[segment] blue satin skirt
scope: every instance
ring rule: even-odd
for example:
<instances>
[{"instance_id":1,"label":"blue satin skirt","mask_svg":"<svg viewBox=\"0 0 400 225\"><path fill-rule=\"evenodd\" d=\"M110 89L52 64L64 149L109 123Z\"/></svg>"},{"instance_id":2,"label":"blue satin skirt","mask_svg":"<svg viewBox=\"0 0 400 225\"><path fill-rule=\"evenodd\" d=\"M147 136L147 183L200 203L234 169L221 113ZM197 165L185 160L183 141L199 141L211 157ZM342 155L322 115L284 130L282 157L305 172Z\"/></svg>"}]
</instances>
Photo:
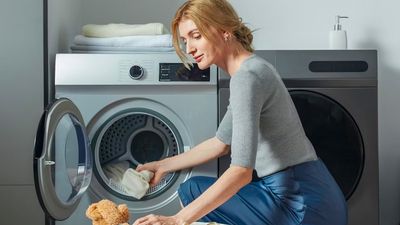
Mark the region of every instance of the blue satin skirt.
<instances>
[{"instance_id":1,"label":"blue satin skirt","mask_svg":"<svg viewBox=\"0 0 400 225\"><path fill-rule=\"evenodd\" d=\"M200 221L205 222L215 222L232 225L296 225L300 224L305 225L343 225L347 224L347 206L343 194L335 181L321 160L317 160L296 165L275 173L253 181L244 187L230 199L222 205L202 218ZM181 184L178 193L183 205L187 205L199 196L216 181L216 178L199 176L200 177L193 177Z\"/></svg>"}]
</instances>

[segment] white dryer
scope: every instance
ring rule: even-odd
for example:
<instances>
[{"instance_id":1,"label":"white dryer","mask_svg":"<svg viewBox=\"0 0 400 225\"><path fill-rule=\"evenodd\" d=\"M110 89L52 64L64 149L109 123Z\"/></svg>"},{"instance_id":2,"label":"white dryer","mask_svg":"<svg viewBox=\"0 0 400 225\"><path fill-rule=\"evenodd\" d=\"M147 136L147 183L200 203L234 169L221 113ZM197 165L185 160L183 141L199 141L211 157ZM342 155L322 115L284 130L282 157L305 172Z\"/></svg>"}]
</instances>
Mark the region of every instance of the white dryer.
<instances>
[{"instance_id":1,"label":"white dryer","mask_svg":"<svg viewBox=\"0 0 400 225\"><path fill-rule=\"evenodd\" d=\"M64 220L56 224L92 224L85 216L85 211L89 204L107 198L118 204L127 204L131 213L131 223L137 218L150 213L168 215L174 214L181 208L177 192L179 185L191 176L201 175L217 177L217 160L198 167L169 174L156 186L151 188L142 199L138 200L126 194L120 186L109 177L104 168L112 163L125 162L134 169L138 164L161 159L182 153L202 141L215 135L217 127L217 79L215 67L200 71L196 65L190 70L186 69L175 53L136 53L134 54L57 54L56 59L56 75L55 80L57 101L45 112L38 130L35 155L35 174L38 196L45 211L55 220Z\"/></svg>"}]
</instances>

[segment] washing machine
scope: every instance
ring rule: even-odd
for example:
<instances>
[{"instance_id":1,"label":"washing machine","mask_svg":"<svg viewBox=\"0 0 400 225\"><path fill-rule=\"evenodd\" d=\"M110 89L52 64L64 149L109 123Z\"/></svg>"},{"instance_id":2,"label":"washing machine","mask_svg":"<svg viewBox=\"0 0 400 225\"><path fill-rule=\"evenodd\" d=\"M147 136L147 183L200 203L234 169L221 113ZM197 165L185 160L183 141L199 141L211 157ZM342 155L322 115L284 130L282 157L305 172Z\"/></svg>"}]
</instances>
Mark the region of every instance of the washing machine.
<instances>
[{"instance_id":1,"label":"washing machine","mask_svg":"<svg viewBox=\"0 0 400 225\"><path fill-rule=\"evenodd\" d=\"M89 205L102 199L108 199L118 204L126 204L131 214L131 223L139 217L149 214L173 215L179 211L181 207L177 192L179 185L192 176L206 176L217 177L217 160L199 166L167 174L156 186L150 187L143 198L137 199L129 195L120 183L110 175L109 168L134 168L139 164L162 159L183 153L202 141L214 136L217 128L217 67L201 70L195 64L189 69L185 67L175 53L157 53L113 54L57 54L56 59L55 86L56 100L44 113L39 124L35 145L34 167L35 173L35 182L39 199L44 210L57 224L92 224L84 213Z\"/></svg>"},{"instance_id":2,"label":"washing machine","mask_svg":"<svg viewBox=\"0 0 400 225\"><path fill-rule=\"evenodd\" d=\"M270 51L264 50L254 52L270 62L278 71L287 87L298 112L305 131L317 153L334 177L346 198L348 206L348 225L379 225L378 172L378 140L377 101L377 52L373 50L282 50ZM219 69L219 120L221 120L229 103L229 76ZM223 173L229 165L230 161L228 157L220 158L219 167L219 174Z\"/></svg>"}]
</instances>

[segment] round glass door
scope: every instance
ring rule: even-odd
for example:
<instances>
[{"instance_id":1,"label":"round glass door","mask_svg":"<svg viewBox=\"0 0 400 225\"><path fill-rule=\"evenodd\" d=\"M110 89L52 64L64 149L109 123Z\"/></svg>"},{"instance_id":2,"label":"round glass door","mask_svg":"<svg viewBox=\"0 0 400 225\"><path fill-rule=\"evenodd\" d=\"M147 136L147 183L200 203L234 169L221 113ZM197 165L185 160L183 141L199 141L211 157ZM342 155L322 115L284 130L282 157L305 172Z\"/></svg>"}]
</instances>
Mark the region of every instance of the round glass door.
<instances>
[{"instance_id":1,"label":"round glass door","mask_svg":"<svg viewBox=\"0 0 400 225\"><path fill-rule=\"evenodd\" d=\"M139 200L127 193L121 183L124 172L129 168L136 168L137 165L159 160L179 154L184 151L182 141L178 131L175 127L167 118L156 112L148 109L134 108L117 113L110 118L97 130L92 142L94 158L94 172L98 180L105 189L114 195L126 200L135 201ZM154 198L158 196L171 187L179 176L179 172L174 172L168 174L156 185L149 188L145 195L141 200L146 200Z\"/></svg>"},{"instance_id":2,"label":"round glass door","mask_svg":"<svg viewBox=\"0 0 400 225\"><path fill-rule=\"evenodd\" d=\"M364 148L361 134L356 123L347 110L334 100L322 94L310 91L301 90L289 91L297 110L306 134L313 145L319 158L321 158L335 179L347 199L349 199L357 186L363 170L364 162Z\"/></svg>"},{"instance_id":3,"label":"round glass door","mask_svg":"<svg viewBox=\"0 0 400 225\"><path fill-rule=\"evenodd\" d=\"M43 209L54 219L59 220L64 220L70 216L77 206L80 200L81 196L86 190L90 183L92 172L92 163L85 126L79 111L73 103L67 99L60 99L53 104L43 115L38 130L35 145L35 156L34 161L35 179L35 183L38 196Z\"/></svg>"}]
</instances>

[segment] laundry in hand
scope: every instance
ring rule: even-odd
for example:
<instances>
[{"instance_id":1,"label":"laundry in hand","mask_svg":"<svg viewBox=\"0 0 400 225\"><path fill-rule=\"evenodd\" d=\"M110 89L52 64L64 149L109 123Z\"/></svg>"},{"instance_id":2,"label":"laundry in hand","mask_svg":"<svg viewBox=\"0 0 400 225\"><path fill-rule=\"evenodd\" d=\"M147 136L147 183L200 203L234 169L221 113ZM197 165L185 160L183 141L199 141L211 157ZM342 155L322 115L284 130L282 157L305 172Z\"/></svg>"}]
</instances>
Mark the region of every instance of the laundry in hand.
<instances>
[{"instance_id":1,"label":"laundry in hand","mask_svg":"<svg viewBox=\"0 0 400 225\"><path fill-rule=\"evenodd\" d=\"M108 179L112 180L115 183L120 183L122 180L123 176L125 172L130 166L128 161L121 161L123 162L113 163L107 164L107 165L103 167L103 170Z\"/></svg>"},{"instance_id":2,"label":"laundry in hand","mask_svg":"<svg viewBox=\"0 0 400 225\"><path fill-rule=\"evenodd\" d=\"M154 175L154 173L150 171L146 170L138 172L135 170L131 168L130 168L125 171L121 184L126 192L126 193L135 198L140 199L144 196L149 188L150 187L149 182L152 178Z\"/></svg>"}]
</instances>

